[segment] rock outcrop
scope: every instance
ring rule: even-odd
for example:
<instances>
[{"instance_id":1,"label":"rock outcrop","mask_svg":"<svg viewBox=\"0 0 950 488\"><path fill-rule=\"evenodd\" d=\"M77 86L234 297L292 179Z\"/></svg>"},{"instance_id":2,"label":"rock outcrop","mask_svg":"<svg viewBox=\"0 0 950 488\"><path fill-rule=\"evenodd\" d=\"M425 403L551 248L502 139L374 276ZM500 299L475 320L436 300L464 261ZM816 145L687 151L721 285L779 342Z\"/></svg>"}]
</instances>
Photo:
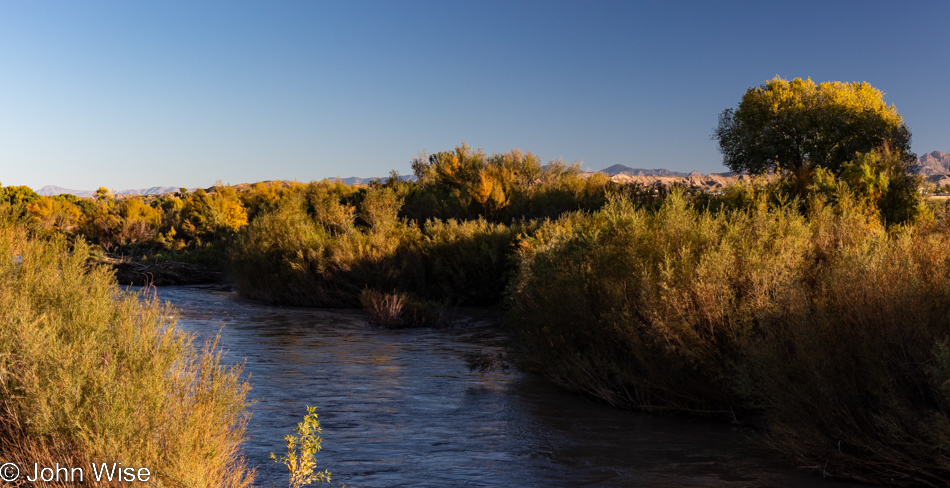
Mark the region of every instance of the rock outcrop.
<instances>
[{"instance_id":1,"label":"rock outcrop","mask_svg":"<svg viewBox=\"0 0 950 488\"><path fill-rule=\"evenodd\" d=\"M923 176L928 177L938 175L945 175L950 174L950 154L937 151L919 156L917 173Z\"/></svg>"},{"instance_id":2,"label":"rock outcrop","mask_svg":"<svg viewBox=\"0 0 950 488\"><path fill-rule=\"evenodd\" d=\"M616 175L611 177L611 180L620 183L628 184L632 183L644 186L650 186L658 184L668 187L672 185L679 185L699 188L705 191L718 191L742 181L748 181L752 178L746 175L738 175L724 176L717 174L711 174L703 175L698 174L687 176L651 176L629 175Z\"/></svg>"}]
</instances>

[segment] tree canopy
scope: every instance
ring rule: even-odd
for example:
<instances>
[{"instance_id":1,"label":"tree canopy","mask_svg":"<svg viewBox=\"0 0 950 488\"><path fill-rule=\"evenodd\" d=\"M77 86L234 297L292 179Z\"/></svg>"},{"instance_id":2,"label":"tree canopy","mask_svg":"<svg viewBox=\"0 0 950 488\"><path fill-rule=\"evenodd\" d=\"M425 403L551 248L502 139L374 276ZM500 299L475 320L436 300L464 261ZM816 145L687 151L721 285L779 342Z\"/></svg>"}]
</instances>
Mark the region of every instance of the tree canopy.
<instances>
[{"instance_id":1,"label":"tree canopy","mask_svg":"<svg viewBox=\"0 0 950 488\"><path fill-rule=\"evenodd\" d=\"M736 110L729 108L722 112L714 136L719 142L725 165L734 171L756 173L776 170L807 174L816 168L823 168L838 174L846 162L854 160L857 153L867 153L885 145L898 153L908 165L915 159L910 150L911 134L895 107L885 102L881 91L864 82L828 82L816 84L810 78L803 80L799 78L790 81L777 77L760 86L748 89Z\"/></svg>"}]
</instances>

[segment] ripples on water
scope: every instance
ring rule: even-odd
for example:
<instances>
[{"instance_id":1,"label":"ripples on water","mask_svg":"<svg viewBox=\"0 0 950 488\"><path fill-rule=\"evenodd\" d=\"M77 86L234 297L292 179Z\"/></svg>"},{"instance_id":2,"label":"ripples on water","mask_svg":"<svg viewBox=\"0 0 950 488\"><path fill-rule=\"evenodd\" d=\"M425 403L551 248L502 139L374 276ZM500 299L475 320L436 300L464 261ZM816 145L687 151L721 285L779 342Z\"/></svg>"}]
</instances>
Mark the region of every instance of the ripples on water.
<instances>
[{"instance_id":1,"label":"ripples on water","mask_svg":"<svg viewBox=\"0 0 950 488\"><path fill-rule=\"evenodd\" d=\"M198 287L167 287L158 289L159 296L180 309L179 326L204 338L221 331L221 346L228 351L226 362L246 361L254 399L251 437L244 450L250 462L258 466L258 483L263 486L286 486L286 468L269 460L269 453L285 454L284 438L302 419L308 404L317 406L323 434L323 450L318 453L318 468L331 470L335 486L342 482L353 487L548 487L587 486L618 487L845 487L789 468L771 452L755 447L742 433L727 425L616 410L555 388L540 377L515 371L470 372L462 356L473 351L494 355L503 349L503 336L485 322L449 330L385 330L368 325L362 312L273 307L244 301L235 294Z\"/></svg>"}]
</instances>

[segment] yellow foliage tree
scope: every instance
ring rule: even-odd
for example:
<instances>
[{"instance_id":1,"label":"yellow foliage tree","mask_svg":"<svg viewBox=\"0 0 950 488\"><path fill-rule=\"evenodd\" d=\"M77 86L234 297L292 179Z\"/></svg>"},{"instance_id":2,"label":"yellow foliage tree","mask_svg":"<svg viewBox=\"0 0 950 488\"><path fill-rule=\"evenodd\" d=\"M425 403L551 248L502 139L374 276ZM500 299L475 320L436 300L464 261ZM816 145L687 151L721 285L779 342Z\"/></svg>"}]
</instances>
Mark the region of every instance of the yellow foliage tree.
<instances>
[{"instance_id":1,"label":"yellow foliage tree","mask_svg":"<svg viewBox=\"0 0 950 488\"><path fill-rule=\"evenodd\" d=\"M220 235L236 231L247 225L248 221L247 213L235 189L230 186L226 187L216 187L211 194L199 188L193 193L182 196L183 205L180 214L180 230L192 239L214 239Z\"/></svg>"},{"instance_id":2,"label":"yellow foliage tree","mask_svg":"<svg viewBox=\"0 0 950 488\"><path fill-rule=\"evenodd\" d=\"M760 86L748 89L737 109L726 109L720 116L714 138L718 139L725 165L734 171L757 173L776 170L783 170L798 174L803 191L813 169L820 167L838 174L845 163L854 159L857 153L868 153L885 144L898 153L907 165L916 159L910 151L910 132L895 108L884 101L882 92L865 82L828 82L817 84L810 79L785 80L777 77Z\"/></svg>"},{"instance_id":3,"label":"yellow foliage tree","mask_svg":"<svg viewBox=\"0 0 950 488\"><path fill-rule=\"evenodd\" d=\"M264 212L276 209L280 202L292 195L298 194L304 189L304 185L296 181L268 181L255 183L248 190L240 194L240 199L246 210L250 219Z\"/></svg>"},{"instance_id":4,"label":"yellow foliage tree","mask_svg":"<svg viewBox=\"0 0 950 488\"><path fill-rule=\"evenodd\" d=\"M37 225L45 230L49 231L56 230L64 232L71 232L76 229L82 216L81 210L76 205L58 198L52 197L40 197L35 201L27 206L27 211L32 221Z\"/></svg>"}]
</instances>

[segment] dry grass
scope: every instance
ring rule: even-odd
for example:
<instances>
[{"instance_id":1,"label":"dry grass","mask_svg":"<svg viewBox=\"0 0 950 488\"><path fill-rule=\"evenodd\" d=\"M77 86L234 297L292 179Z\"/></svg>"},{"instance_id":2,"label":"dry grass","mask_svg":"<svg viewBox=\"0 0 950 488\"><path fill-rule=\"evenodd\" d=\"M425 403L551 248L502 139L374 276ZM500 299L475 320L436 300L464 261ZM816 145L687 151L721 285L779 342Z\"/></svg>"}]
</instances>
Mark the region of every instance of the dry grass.
<instances>
[{"instance_id":1,"label":"dry grass","mask_svg":"<svg viewBox=\"0 0 950 488\"><path fill-rule=\"evenodd\" d=\"M0 405L4 417L0 427L0 457L28 465L45 460L78 466L94 462L119 462L126 466L148 467L157 485L197 487L249 487L255 474L245 464L239 449L245 439L247 383L241 379L241 367L225 367L213 342L197 348L192 338L175 327L170 310L160 305L154 297L142 299L119 290L106 268L88 268L88 248L80 242L71 248L64 241L34 241L20 227L0 222Z\"/></svg>"},{"instance_id":2,"label":"dry grass","mask_svg":"<svg viewBox=\"0 0 950 488\"><path fill-rule=\"evenodd\" d=\"M382 293L374 290L366 289L360 296L360 300L363 307L370 315L370 322L388 328L400 328L408 326L408 321L404 311L406 300L405 295L396 292L390 293Z\"/></svg>"},{"instance_id":3,"label":"dry grass","mask_svg":"<svg viewBox=\"0 0 950 488\"><path fill-rule=\"evenodd\" d=\"M396 292L384 293L369 289L365 289L360 296L360 300L363 307L369 314L371 323L388 328L424 327L441 328L450 326L454 317L451 308L446 305L429 301L423 301L413 298L410 294Z\"/></svg>"}]
</instances>

